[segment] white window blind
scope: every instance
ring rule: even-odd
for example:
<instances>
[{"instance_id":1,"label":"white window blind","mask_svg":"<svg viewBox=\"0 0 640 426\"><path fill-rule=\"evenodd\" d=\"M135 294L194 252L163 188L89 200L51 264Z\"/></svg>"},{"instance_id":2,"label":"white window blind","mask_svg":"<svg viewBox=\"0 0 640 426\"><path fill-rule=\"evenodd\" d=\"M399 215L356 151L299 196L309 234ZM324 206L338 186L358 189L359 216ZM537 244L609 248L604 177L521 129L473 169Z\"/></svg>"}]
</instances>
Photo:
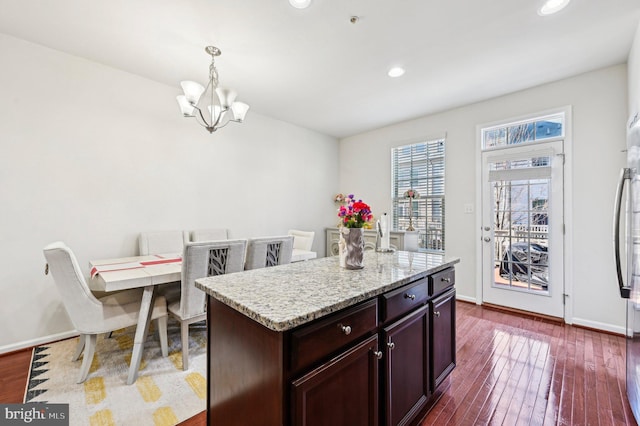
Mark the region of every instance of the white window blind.
<instances>
[{"instance_id":1,"label":"white window blind","mask_svg":"<svg viewBox=\"0 0 640 426\"><path fill-rule=\"evenodd\" d=\"M392 175L393 229L398 230L406 230L409 225L409 200L403 196L408 189L418 190L420 197L413 200L413 226L419 233L420 247L428 251L443 252L445 247L444 222L445 200L445 138L433 140L392 148Z\"/></svg>"}]
</instances>

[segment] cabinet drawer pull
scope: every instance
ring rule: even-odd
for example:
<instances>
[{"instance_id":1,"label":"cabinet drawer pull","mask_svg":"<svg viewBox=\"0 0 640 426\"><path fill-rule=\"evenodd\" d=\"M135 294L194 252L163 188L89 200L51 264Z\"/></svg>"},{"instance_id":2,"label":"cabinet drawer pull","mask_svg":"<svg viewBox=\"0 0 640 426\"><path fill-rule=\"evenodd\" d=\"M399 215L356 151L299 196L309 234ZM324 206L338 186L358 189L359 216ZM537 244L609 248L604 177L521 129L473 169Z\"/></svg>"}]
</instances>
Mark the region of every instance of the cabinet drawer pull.
<instances>
[{"instance_id":1,"label":"cabinet drawer pull","mask_svg":"<svg viewBox=\"0 0 640 426\"><path fill-rule=\"evenodd\" d=\"M440 317L440 312L438 311L434 311L434 316L436 317Z\"/></svg>"},{"instance_id":2,"label":"cabinet drawer pull","mask_svg":"<svg viewBox=\"0 0 640 426\"><path fill-rule=\"evenodd\" d=\"M395 343L390 341L390 342L387 343L388 348L391 350L393 350L395 347Z\"/></svg>"},{"instance_id":3,"label":"cabinet drawer pull","mask_svg":"<svg viewBox=\"0 0 640 426\"><path fill-rule=\"evenodd\" d=\"M405 293L404 297L413 301L414 299L415 301L416 296L415 294L411 294Z\"/></svg>"},{"instance_id":4,"label":"cabinet drawer pull","mask_svg":"<svg viewBox=\"0 0 640 426\"><path fill-rule=\"evenodd\" d=\"M442 281L449 283L451 282L451 279L449 278L442 277L441 280Z\"/></svg>"},{"instance_id":5,"label":"cabinet drawer pull","mask_svg":"<svg viewBox=\"0 0 640 426\"><path fill-rule=\"evenodd\" d=\"M347 325L347 326L340 324L338 326L342 332L346 335L350 335L352 331L351 327Z\"/></svg>"},{"instance_id":6,"label":"cabinet drawer pull","mask_svg":"<svg viewBox=\"0 0 640 426\"><path fill-rule=\"evenodd\" d=\"M376 357L378 359L382 359L383 353L380 351L374 351L373 353Z\"/></svg>"}]
</instances>

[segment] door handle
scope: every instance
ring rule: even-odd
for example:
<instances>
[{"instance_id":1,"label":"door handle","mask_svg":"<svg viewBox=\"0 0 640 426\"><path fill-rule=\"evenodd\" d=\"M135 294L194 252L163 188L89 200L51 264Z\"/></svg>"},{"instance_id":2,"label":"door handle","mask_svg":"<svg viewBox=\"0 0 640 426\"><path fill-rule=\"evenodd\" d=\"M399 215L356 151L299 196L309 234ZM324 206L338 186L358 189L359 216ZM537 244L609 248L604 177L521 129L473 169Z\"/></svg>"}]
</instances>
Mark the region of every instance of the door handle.
<instances>
[{"instance_id":1,"label":"door handle","mask_svg":"<svg viewBox=\"0 0 640 426\"><path fill-rule=\"evenodd\" d=\"M616 193L614 208L613 228L614 238L614 255L616 266L617 276L620 292L622 298L630 298L630 287L624 285L624 281L621 267L620 250L620 224L622 199L625 183L627 180L631 180L632 172L631 168L623 168L621 171Z\"/></svg>"},{"instance_id":2,"label":"door handle","mask_svg":"<svg viewBox=\"0 0 640 426\"><path fill-rule=\"evenodd\" d=\"M491 238L489 237L484 237L483 241L484 240L486 242L490 242L491 240Z\"/></svg>"}]
</instances>

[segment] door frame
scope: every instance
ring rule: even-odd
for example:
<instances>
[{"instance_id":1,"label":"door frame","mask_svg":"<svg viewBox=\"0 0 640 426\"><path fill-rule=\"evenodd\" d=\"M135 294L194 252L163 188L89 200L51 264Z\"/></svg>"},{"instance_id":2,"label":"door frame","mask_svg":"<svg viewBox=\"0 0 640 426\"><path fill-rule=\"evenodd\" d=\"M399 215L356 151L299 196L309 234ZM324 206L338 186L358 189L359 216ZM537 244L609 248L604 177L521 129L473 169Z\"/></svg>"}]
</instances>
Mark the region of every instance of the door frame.
<instances>
[{"instance_id":1,"label":"door frame","mask_svg":"<svg viewBox=\"0 0 640 426\"><path fill-rule=\"evenodd\" d=\"M572 105L565 106L514 117L478 124L476 128L476 218L476 275L476 292L475 303L480 306L483 302L483 292L482 281L483 277L482 240L482 214L483 210L482 177L482 128L502 125L515 122L534 119L541 116L557 114L564 114L565 119L564 124L564 189L563 204L565 230L564 235L564 250L563 257L565 306L564 311L564 321L568 324L573 324L573 302L572 298L573 290L573 246L572 207L573 203L572 160Z\"/></svg>"}]
</instances>

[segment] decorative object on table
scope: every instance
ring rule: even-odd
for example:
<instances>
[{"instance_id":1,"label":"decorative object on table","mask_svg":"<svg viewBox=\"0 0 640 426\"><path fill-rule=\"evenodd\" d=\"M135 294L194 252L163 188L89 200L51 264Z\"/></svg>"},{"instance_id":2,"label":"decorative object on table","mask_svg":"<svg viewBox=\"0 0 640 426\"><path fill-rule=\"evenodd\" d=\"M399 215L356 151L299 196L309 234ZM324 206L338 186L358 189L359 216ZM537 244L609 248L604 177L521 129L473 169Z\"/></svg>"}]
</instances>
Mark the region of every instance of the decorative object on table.
<instances>
[{"instance_id":1,"label":"decorative object on table","mask_svg":"<svg viewBox=\"0 0 640 426\"><path fill-rule=\"evenodd\" d=\"M395 250L390 247L389 232L389 218L387 213L383 213L379 220L376 223L376 251L385 253L394 252Z\"/></svg>"},{"instance_id":2,"label":"decorative object on table","mask_svg":"<svg viewBox=\"0 0 640 426\"><path fill-rule=\"evenodd\" d=\"M370 206L360 200L356 200L353 194L350 194L345 198L346 204L339 207L338 216L341 220L339 248L340 266L349 269L361 269L365 266L363 264L364 246L364 225L370 223L373 217Z\"/></svg>"},{"instance_id":3,"label":"decorative object on table","mask_svg":"<svg viewBox=\"0 0 640 426\"><path fill-rule=\"evenodd\" d=\"M410 189L406 191L405 190L404 197L408 199L409 199L409 225L406 230L409 231L415 231L415 230L412 223L413 219L413 203L414 199L419 198L420 194L414 189Z\"/></svg>"},{"instance_id":4,"label":"decorative object on table","mask_svg":"<svg viewBox=\"0 0 640 426\"><path fill-rule=\"evenodd\" d=\"M98 336L95 365L99 365L82 386L75 383L81 365L69 362L79 341L74 338L44 345L34 348L24 399L24 403L69 403L69 425L96 425L100 424L129 425L179 424L206 409L206 391L207 327L204 321L191 326L189 337L190 368L187 372L182 369L181 344L181 332L179 323L170 318L168 322L168 335L169 357L160 357L161 347L151 331L145 343L145 355L138 380L134 385L126 385L127 371L136 327L129 327L114 331L110 339L103 335Z\"/></svg>"},{"instance_id":5,"label":"decorative object on table","mask_svg":"<svg viewBox=\"0 0 640 426\"><path fill-rule=\"evenodd\" d=\"M204 51L211 56L211 63L209 67L209 80L206 88L194 81L182 81L181 84L184 94L176 97L184 117L195 117L197 122L207 129L210 134L232 122L242 123L249 108L246 103L235 101L237 94L234 90L218 87L218 73L215 64L215 57L221 55L221 50L213 46L207 46ZM205 111L201 108L201 103L208 104Z\"/></svg>"}]
</instances>

